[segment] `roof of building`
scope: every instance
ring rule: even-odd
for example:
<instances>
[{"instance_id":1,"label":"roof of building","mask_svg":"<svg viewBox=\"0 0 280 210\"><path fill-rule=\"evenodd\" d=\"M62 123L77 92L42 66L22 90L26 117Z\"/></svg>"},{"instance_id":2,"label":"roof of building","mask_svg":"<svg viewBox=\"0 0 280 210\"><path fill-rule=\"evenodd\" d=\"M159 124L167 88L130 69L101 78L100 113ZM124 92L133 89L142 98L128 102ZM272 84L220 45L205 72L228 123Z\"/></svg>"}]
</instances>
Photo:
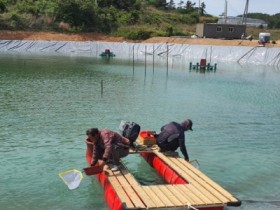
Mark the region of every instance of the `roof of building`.
<instances>
[{"instance_id":1,"label":"roof of building","mask_svg":"<svg viewBox=\"0 0 280 210\"><path fill-rule=\"evenodd\" d=\"M243 18L244 17L234 17L230 16L226 18L223 16L218 19L218 24L242 24ZM263 27L267 27L268 24L264 21L260 19L247 18L246 21L246 25L253 26L257 27L262 25Z\"/></svg>"}]
</instances>

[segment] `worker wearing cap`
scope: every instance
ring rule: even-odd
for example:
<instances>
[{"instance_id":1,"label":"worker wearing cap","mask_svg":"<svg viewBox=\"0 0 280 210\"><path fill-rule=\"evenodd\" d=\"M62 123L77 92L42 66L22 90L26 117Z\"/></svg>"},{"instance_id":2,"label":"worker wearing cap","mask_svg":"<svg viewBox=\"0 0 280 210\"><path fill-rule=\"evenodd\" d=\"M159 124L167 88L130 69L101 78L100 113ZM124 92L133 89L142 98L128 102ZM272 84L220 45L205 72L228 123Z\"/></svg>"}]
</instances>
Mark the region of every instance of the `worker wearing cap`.
<instances>
[{"instance_id":1,"label":"worker wearing cap","mask_svg":"<svg viewBox=\"0 0 280 210\"><path fill-rule=\"evenodd\" d=\"M190 130L192 131L192 127L193 123L190 119L187 119L180 123L175 122L171 122L165 125L161 128L161 132L157 135L156 136L157 145L159 146L160 150L160 152L173 151L173 152L178 149L179 146L181 151L184 156L185 160L189 161L189 158L185 144L185 133L183 132Z\"/></svg>"}]
</instances>

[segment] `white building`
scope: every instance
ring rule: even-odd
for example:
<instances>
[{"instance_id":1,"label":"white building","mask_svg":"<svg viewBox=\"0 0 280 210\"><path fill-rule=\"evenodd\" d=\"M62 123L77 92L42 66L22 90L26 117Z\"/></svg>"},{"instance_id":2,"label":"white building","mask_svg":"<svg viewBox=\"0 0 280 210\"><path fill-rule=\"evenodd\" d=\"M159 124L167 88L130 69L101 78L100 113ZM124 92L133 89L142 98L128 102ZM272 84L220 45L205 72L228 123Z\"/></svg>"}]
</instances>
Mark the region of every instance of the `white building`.
<instances>
[{"instance_id":1,"label":"white building","mask_svg":"<svg viewBox=\"0 0 280 210\"><path fill-rule=\"evenodd\" d=\"M225 18L223 16L218 19L218 24L228 24L241 25L242 23L243 17L235 17L229 16ZM262 26L263 28L267 28L268 26L268 24L264 21L259 19L247 18L246 20L246 24L247 26L258 27Z\"/></svg>"}]
</instances>

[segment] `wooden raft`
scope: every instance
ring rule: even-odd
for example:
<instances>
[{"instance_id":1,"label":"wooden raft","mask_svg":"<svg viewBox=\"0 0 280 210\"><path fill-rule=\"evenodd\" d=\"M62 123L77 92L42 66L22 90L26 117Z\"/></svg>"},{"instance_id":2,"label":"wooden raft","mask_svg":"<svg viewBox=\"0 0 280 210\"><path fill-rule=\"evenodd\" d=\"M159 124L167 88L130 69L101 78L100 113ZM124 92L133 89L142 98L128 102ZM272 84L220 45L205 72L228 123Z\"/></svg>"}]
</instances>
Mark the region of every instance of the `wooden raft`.
<instances>
[{"instance_id":1,"label":"wooden raft","mask_svg":"<svg viewBox=\"0 0 280 210\"><path fill-rule=\"evenodd\" d=\"M174 157L166 156L156 150L151 151L154 153L190 184L169 184L146 186L139 184L132 174L123 166L121 166L119 171L115 172L108 170L107 175L108 180L111 184L120 200L124 205L126 209L181 209L184 207L204 208L209 207L221 207L222 210L225 205L232 203L234 204L240 201L189 163L178 156Z\"/></svg>"}]
</instances>

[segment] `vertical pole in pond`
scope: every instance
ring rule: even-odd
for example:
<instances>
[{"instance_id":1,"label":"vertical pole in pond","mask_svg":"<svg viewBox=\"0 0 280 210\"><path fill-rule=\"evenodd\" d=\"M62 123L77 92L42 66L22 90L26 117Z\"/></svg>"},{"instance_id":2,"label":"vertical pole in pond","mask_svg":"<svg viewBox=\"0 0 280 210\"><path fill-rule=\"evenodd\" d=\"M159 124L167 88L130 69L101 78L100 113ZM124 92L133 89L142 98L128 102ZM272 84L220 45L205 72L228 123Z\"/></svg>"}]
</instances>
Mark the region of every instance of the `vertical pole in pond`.
<instances>
[{"instance_id":1,"label":"vertical pole in pond","mask_svg":"<svg viewBox=\"0 0 280 210\"><path fill-rule=\"evenodd\" d=\"M99 43L97 41L96 43L96 58L98 55L99 47Z\"/></svg>"},{"instance_id":2,"label":"vertical pole in pond","mask_svg":"<svg viewBox=\"0 0 280 210\"><path fill-rule=\"evenodd\" d=\"M166 63L167 67L166 74L168 77L168 58L169 54L168 56L169 51L168 46L168 42L166 43L167 47L167 65Z\"/></svg>"},{"instance_id":3,"label":"vertical pole in pond","mask_svg":"<svg viewBox=\"0 0 280 210\"><path fill-rule=\"evenodd\" d=\"M101 97L103 97L103 80L101 80Z\"/></svg>"},{"instance_id":4,"label":"vertical pole in pond","mask_svg":"<svg viewBox=\"0 0 280 210\"><path fill-rule=\"evenodd\" d=\"M212 46L210 46L210 64L211 66L212 54Z\"/></svg>"},{"instance_id":5,"label":"vertical pole in pond","mask_svg":"<svg viewBox=\"0 0 280 210\"><path fill-rule=\"evenodd\" d=\"M154 73L154 52L155 54L154 49L154 44L153 47L153 75Z\"/></svg>"},{"instance_id":6,"label":"vertical pole in pond","mask_svg":"<svg viewBox=\"0 0 280 210\"><path fill-rule=\"evenodd\" d=\"M147 50L147 46L145 44L145 80L146 78L146 62Z\"/></svg>"},{"instance_id":7,"label":"vertical pole in pond","mask_svg":"<svg viewBox=\"0 0 280 210\"><path fill-rule=\"evenodd\" d=\"M133 47L133 77L134 75L134 65L135 67L134 58L134 44Z\"/></svg>"}]
</instances>

